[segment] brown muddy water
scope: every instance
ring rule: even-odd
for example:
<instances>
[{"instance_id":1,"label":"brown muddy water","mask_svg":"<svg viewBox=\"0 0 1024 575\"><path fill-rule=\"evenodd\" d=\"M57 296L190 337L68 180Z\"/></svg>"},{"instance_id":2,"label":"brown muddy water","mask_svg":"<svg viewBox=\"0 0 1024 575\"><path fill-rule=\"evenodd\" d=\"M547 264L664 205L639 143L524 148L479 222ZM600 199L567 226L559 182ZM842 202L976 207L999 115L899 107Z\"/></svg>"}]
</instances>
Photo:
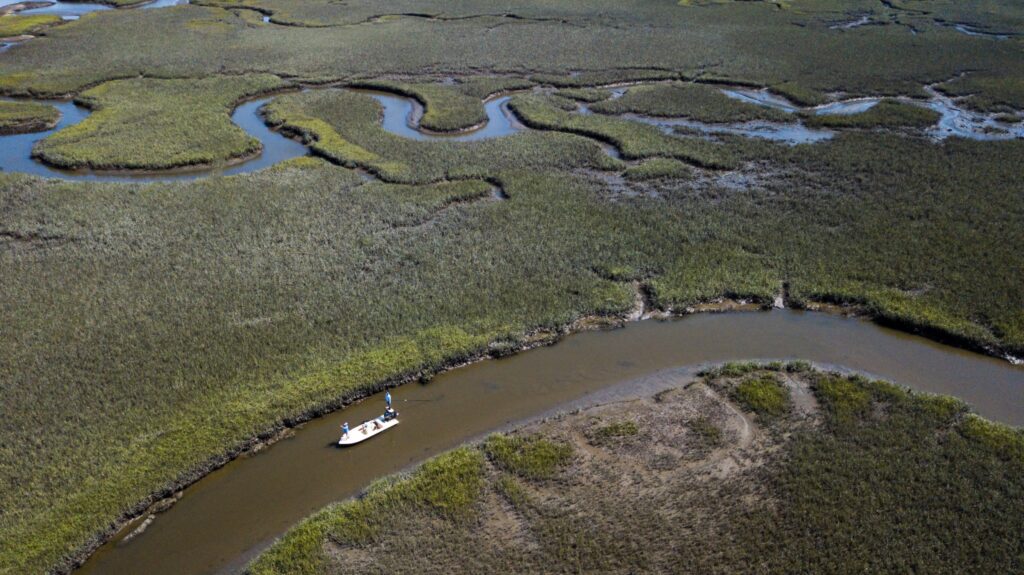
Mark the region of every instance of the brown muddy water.
<instances>
[{"instance_id":1,"label":"brown muddy water","mask_svg":"<svg viewBox=\"0 0 1024 575\"><path fill-rule=\"evenodd\" d=\"M917 390L954 395L968 401L976 411L992 419L1017 425L1024 424L1024 367L947 346L860 320L818 313L778 310L770 312L697 315L675 320L634 322L623 329L576 334L557 344L507 358L481 362L440 375L427 384L410 384L392 391L402 425L353 448L335 448L342 421L355 425L383 411L383 402L379 395L304 425L296 434L259 454L237 459L186 490L183 498L131 541L108 543L77 572L90 575L132 573L185 575L240 572L246 563L294 523L331 502L354 495L376 478L393 473L482 434L555 411L651 391L652 387L681 384L692 377L697 365L742 359L804 359L831 366L842 366L898 382Z\"/></svg>"}]
</instances>

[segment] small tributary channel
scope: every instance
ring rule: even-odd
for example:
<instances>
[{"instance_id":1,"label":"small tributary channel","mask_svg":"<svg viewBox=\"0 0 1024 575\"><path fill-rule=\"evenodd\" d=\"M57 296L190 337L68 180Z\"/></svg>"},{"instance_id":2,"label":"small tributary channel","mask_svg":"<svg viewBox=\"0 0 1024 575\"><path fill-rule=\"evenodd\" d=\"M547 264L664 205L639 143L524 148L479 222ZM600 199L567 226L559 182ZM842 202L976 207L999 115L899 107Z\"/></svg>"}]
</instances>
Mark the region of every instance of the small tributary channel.
<instances>
[{"instance_id":1,"label":"small tributary channel","mask_svg":"<svg viewBox=\"0 0 1024 575\"><path fill-rule=\"evenodd\" d=\"M187 180L220 175L235 175L257 171L284 161L309 154L309 149L298 141L269 128L260 116L260 109L274 97L266 97L243 103L234 110L231 117L232 121L249 135L261 141L262 149L258 155L231 165L212 167L183 168L150 172L138 171L120 171L64 170L47 165L32 157L32 150L36 143L57 132L81 122L90 114L89 110L70 101L37 100L55 107L61 112L60 122L54 128L46 131L0 136L0 169L10 172L26 173L46 177L90 181L135 182L153 182ZM380 103L383 109L382 128L401 137L424 141L476 141L509 135L523 129L507 107L508 95L489 99L484 104L488 120L478 128L464 132L444 133L433 133L420 130L419 123L424 108L414 99L385 92L353 90L368 94Z\"/></svg>"},{"instance_id":2,"label":"small tributary channel","mask_svg":"<svg viewBox=\"0 0 1024 575\"><path fill-rule=\"evenodd\" d=\"M306 146L271 129L264 123L258 112L260 108L272 98L262 98L244 103L236 108L232 115L233 122L263 144L261 153L240 163L212 168L185 168L152 172L140 171L119 171L65 170L53 167L32 158L32 148L39 141L58 131L81 122L90 114L88 110L70 101L41 101L56 107L62 114L56 127L47 131L0 136L0 167L5 171L26 173L44 177L89 181L144 182L187 180L218 175L231 175L245 173L265 168L283 161L308 154Z\"/></svg>"},{"instance_id":3,"label":"small tributary channel","mask_svg":"<svg viewBox=\"0 0 1024 575\"><path fill-rule=\"evenodd\" d=\"M634 322L623 329L575 334L557 344L507 358L476 363L440 375L427 384L409 384L392 391L402 425L353 448L335 448L341 422L356 424L379 413L384 405L379 395L304 425L296 434L259 454L235 460L187 489L182 499L130 542L106 544L80 571L83 575L137 573L178 575L236 572L294 523L331 502L356 494L372 481L481 435L558 410L640 394L687 381L701 364L731 360L801 358L828 365L842 366L899 382L913 389L961 397L986 417L1017 425L1024 424L1024 367L936 343L864 321L817 313L778 310L770 312L697 315L675 320Z\"/></svg>"},{"instance_id":4,"label":"small tributary channel","mask_svg":"<svg viewBox=\"0 0 1024 575\"><path fill-rule=\"evenodd\" d=\"M232 121L247 133L261 142L263 151L251 158L225 166L185 168L148 172L120 171L62 170L43 164L32 157L33 146L42 139L84 120L90 112L70 101L41 101L59 108L62 115L59 124L52 130L31 133L0 136L0 170L62 179L131 182L173 181L253 172L286 160L310 154L306 146L267 127L259 112L272 96L243 103L232 112ZM486 122L474 129L451 133L435 133L423 130L419 124L424 108L415 99L386 92L366 90L352 90L371 96L382 105L382 129L399 136L419 141L469 142L507 136L526 129L508 108L509 94L485 100ZM767 139L794 145L812 143L830 139L834 134L833 130L809 128L797 119L791 122L768 122L758 121L714 124L682 118L651 117L638 114L624 114L621 118L657 126L670 136L680 129L711 135L728 134ZM985 114L965 109L954 99L927 85L928 100L898 99L940 112L940 121L927 132L936 140L952 136L986 140L1024 138L1024 121L1010 124L998 121L995 114ZM804 108L764 89L722 88L724 95L749 103L773 108L796 114L802 112L817 114L859 114L867 111L879 102L881 98L859 98L834 102L816 107ZM581 104L575 112L582 114L592 113L587 105ZM618 157L618 150L604 145L610 155ZM616 88L611 97L620 97L625 89Z\"/></svg>"},{"instance_id":5,"label":"small tributary channel","mask_svg":"<svg viewBox=\"0 0 1024 575\"><path fill-rule=\"evenodd\" d=\"M21 4L29 5L26 9L18 10L18 14L51 14L60 16L66 20L74 20L88 13L115 9L112 6L100 3L54 0L0 0L0 11L6 6ZM136 7L145 9L166 7L188 3L188 0L153 0L130 8Z\"/></svg>"}]
</instances>

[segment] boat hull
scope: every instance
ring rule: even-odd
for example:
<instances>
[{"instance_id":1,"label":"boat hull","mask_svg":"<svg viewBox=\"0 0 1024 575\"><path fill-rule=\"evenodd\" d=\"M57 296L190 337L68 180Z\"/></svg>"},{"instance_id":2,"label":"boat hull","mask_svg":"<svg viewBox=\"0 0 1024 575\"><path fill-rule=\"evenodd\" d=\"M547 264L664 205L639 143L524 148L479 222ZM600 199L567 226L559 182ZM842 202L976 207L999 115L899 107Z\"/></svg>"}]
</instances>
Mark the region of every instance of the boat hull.
<instances>
[{"instance_id":1,"label":"boat hull","mask_svg":"<svg viewBox=\"0 0 1024 575\"><path fill-rule=\"evenodd\" d=\"M392 419L388 421L382 421L375 419L366 422L350 430L348 434L339 439L338 446L349 446L359 443L386 431L399 424L399 419ZM379 423L380 427L375 429L374 425L375 421Z\"/></svg>"}]
</instances>

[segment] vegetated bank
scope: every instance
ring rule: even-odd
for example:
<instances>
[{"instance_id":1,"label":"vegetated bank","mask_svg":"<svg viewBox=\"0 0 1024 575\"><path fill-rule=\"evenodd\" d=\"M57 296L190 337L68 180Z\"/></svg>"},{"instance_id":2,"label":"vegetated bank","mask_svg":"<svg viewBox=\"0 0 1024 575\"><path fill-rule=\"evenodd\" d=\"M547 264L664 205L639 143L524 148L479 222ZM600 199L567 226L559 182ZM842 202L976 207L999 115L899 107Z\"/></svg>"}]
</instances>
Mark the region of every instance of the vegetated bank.
<instances>
[{"instance_id":1,"label":"vegetated bank","mask_svg":"<svg viewBox=\"0 0 1024 575\"><path fill-rule=\"evenodd\" d=\"M1012 170L1024 152L1020 143L932 142L890 133L844 134L825 144L790 149L724 137L712 144L686 139L687 150L617 122L575 120L553 99L526 100L550 126L633 143L643 169L608 158L592 139L564 133L525 134L477 145L402 142L382 133L372 100L320 94L282 98L277 110L284 120L316 136L319 153L337 163L375 167L375 173L407 189L365 183L353 172L308 158L244 177L148 186L62 183L0 173L0 352L1 432L0 571L29 572L67 566L139 502L198 475L263 432L325 409L392 378L447 366L490 349L513 349L536 330L559 329L588 314L625 314L641 286L655 308L681 310L725 297L768 303L781 294L794 306L824 301L862 307L880 318L970 346L1018 354L1024 349L1021 181ZM950 84L972 106L1009 112L1022 108L1020 42L972 37L948 28L912 29L937 17L1003 29L1016 27L1012 1L990 13L965 4L930 3L922 16L872 2L856 5L886 23L838 32L826 24L847 10L816 3L743 2L704 7L636 0L595 4L521 2L509 15L494 15L490 3L418 2L424 13L381 15L378 1L247 2L294 26L263 26L220 6L143 11L109 11L47 30L47 38L6 51L0 63L0 93L64 97L113 80L122 101L80 141L64 141L59 153L82 166L96 154L114 156L194 117L232 143L226 157L247 146L231 134L222 93L211 89L193 111L171 97L122 107L140 87L172 85L187 95L192 86L259 70L290 81L331 82L400 77L403 84L423 83L407 76L429 69L434 77L518 76L574 88L621 81L696 78L770 86L800 103L820 103L826 93L914 95L924 83L946 81L969 65L973 73ZM434 184L458 178L499 182L509 201L472 200L446 207L451 195ZM136 113L145 117L138 139L105 130Z\"/></svg>"},{"instance_id":2,"label":"vegetated bank","mask_svg":"<svg viewBox=\"0 0 1024 575\"><path fill-rule=\"evenodd\" d=\"M761 164L748 159L737 171L659 170L660 178L621 185L595 141L567 134L531 133L478 144L445 144L442 155L431 144L390 138L374 120L376 109L369 97L341 109L323 91L304 98L286 96L299 110L372 153L412 184L399 189L312 158L244 176L145 186L74 184L3 174L4 230L0 286L11 304L4 308L3 368L5 438L3 507L11 518L0 541L0 558L20 571L43 570L90 549L128 513L196 478L259 435L309 414L321 413L386 381L448 366L495 349L515 349L537 329L559 330L582 316L628 314L640 283L655 308L679 310L726 296L770 303L786 285L791 304L821 300L852 303L986 345L1020 346L1019 241L1019 181L1004 168L1020 155L1021 143L953 142L942 145L888 134L851 134L822 145L788 148L764 144ZM466 196L427 183L438 178L483 178L500 183L509 200L446 202ZM527 173L516 149L533 141L546 152L530 155Z\"/></svg>"},{"instance_id":3,"label":"vegetated bank","mask_svg":"<svg viewBox=\"0 0 1024 575\"><path fill-rule=\"evenodd\" d=\"M24 133L40 131L49 129L56 125L60 117L60 112L52 106L46 104L31 102L6 101L0 100L0 135Z\"/></svg>"},{"instance_id":4,"label":"vegetated bank","mask_svg":"<svg viewBox=\"0 0 1024 575\"><path fill-rule=\"evenodd\" d=\"M410 473L378 480L359 498L335 504L299 524L248 567L253 575L349 572L373 573L516 572L624 572L675 573L681 568L700 573L858 572L1007 573L1023 569L1020 536L1024 521L1024 432L971 415L964 404L950 397L915 394L891 383L818 371L801 362L785 364L730 364L708 371L695 381L647 398L613 403L570 413L437 456Z\"/></svg>"},{"instance_id":5,"label":"vegetated bank","mask_svg":"<svg viewBox=\"0 0 1024 575\"><path fill-rule=\"evenodd\" d=\"M227 163L258 154L263 145L230 121L230 112L239 102L283 88L288 84L274 75L262 74L233 77L213 77L197 80L136 79L107 82L82 93L75 101L94 110L89 117L40 141L33 149L33 156L50 165L64 169L123 170L153 170Z\"/></svg>"}]
</instances>

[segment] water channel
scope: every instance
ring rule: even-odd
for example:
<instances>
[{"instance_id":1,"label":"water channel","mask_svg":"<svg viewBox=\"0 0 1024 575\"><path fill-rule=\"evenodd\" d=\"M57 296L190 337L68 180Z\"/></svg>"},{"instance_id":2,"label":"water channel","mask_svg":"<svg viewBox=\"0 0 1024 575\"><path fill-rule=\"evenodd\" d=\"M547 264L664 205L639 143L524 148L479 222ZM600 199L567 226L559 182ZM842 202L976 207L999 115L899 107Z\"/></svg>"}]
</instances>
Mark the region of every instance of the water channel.
<instances>
[{"instance_id":1,"label":"water channel","mask_svg":"<svg viewBox=\"0 0 1024 575\"><path fill-rule=\"evenodd\" d=\"M0 11L6 6L17 4L27 4L32 5L25 9L16 11L20 14L26 15L37 14L52 14L60 16L66 20L75 20L88 13L115 9L111 6L99 3L79 2L71 2L59 0L0 0ZM144 9L159 8L187 4L189 0L153 0L129 8L139 7Z\"/></svg>"},{"instance_id":2,"label":"water channel","mask_svg":"<svg viewBox=\"0 0 1024 575\"><path fill-rule=\"evenodd\" d=\"M267 127L260 114L261 108L271 97L245 102L232 112L232 121L247 133L262 142L262 152L251 158L231 165L164 170L154 172L63 170L45 165L32 157L32 148L39 141L60 130L76 124L88 117L89 111L69 101L41 101L57 107L62 115L57 127L47 131L0 136L0 169L55 178L100 181L144 182L186 180L219 175L235 175L259 170L289 159L309 154L306 146ZM506 136L526 129L508 108L509 95L491 98L484 102L487 121L473 129L454 133L432 133L419 128L424 107L414 99L385 92L354 90L369 95L382 104L382 128L399 136L420 141L468 142ZM638 114L623 114L623 118L656 126L669 135L680 129L711 135L732 134L772 140L793 145L819 142L834 137L834 130L807 128L797 119L791 122L762 122L711 123L681 118L650 117ZM985 140L1024 138L1024 122L1008 123L998 121L995 115L971 111L959 105L955 99L928 85L929 100L899 99L938 111L941 120L927 132L936 140L953 136ZM805 108L765 89L721 88L724 94L735 99L792 113L835 114L858 114L869 111L881 98L856 98ZM580 105L576 113L591 114L588 106ZM612 97L620 97L625 90L616 89Z\"/></svg>"},{"instance_id":3,"label":"water channel","mask_svg":"<svg viewBox=\"0 0 1024 575\"><path fill-rule=\"evenodd\" d=\"M410 384L392 391L402 425L355 448L335 448L341 422L358 423L382 411L383 401L377 396L306 424L293 436L256 455L237 459L188 488L176 506L158 516L148 529L127 543L111 542L98 551L78 573L91 575L124 573L175 574L235 573L292 524L327 504L354 495L376 478L404 469L431 456L489 432L555 411L654 391L689 380L701 364L731 360L801 358L827 365L841 366L895 381L917 390L954 395L967 401L982 415L1011 424L1024 425L1024 367L944 345L859 320L818 313L778 310L770 312L697 315L670 321L646 321L630 324L624 329L576 334L557 344L503 359L480 362L440 375L427 384Z\"/></svg>"}]
</instances>

